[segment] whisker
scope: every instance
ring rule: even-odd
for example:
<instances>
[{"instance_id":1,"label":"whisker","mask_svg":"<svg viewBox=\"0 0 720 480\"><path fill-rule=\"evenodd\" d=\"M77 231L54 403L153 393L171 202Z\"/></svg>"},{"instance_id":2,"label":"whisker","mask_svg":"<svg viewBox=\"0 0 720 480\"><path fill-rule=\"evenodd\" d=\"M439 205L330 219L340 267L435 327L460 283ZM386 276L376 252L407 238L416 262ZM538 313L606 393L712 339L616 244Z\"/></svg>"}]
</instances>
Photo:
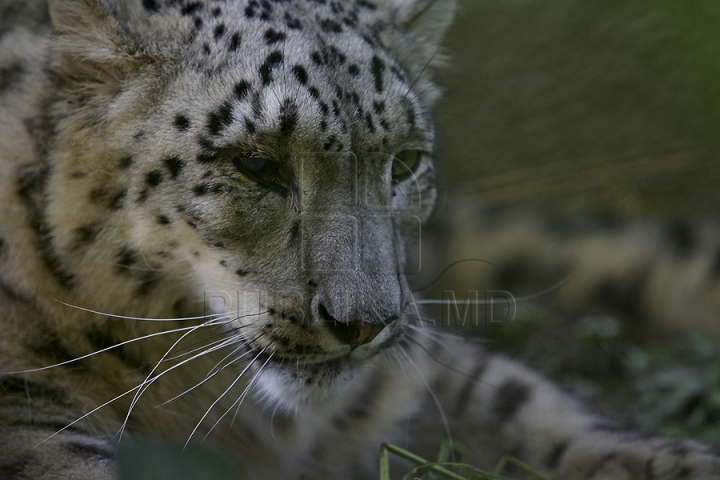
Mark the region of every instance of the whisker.
<instances>
[{"instance_id":1,"label":"whisker","mask_svg":"<svg viewBox=\"0 0 720 480\"><path fill-rule=\"evenodd\" d=\"M76 358L57 363L52 365L30 369L12 372L5 372L8 374L23 374L41 371L65 365L79 361L124 345L166 334L190 330L189 333L200 328L218 325L215 323L210 323L219 320L217 319L213 319L200 325L191 327L185 327L158 332L124 341L119 343L96 351ZM184 334L182 338L183 338L188 334Z\"/></svg>"},{"instance_id":2,"label":"whisker","mask_svg":"<svg viewBox=\"0 0 720 480\"><path fill-rule=\"evenodd\" d=\"M437 408L443 422L449 444L453 445L453 439L449 424L449 421L442 405L436 394L427 381L425 377L407 352L403 349L401 345L399 345L399 351L404 355L408 362L413 368L431 396Z\"/></svg>"},{"instance_id":3,"label":"whisker","mask_svg":"<svg viewBox=\"0 0 720 480\"><path fill-rule=\"evenodd\" d=\"M160 407L166 405L184 396L207 382L226 368L227 368L238 360L253 352L251 351L246 352L224 365L216 371L212 371L227 359L243 348L243 345L240 345L216 364L206 376L206 377L194 386L157 406ZM232 343L234 343L238 337L232 337ZM254 340L258 339L262 335L258 335Z\"/></svg>"},{"instance_id":4,"label":"whisker","mask_svg":"<svg viewBox=\"0 0 720 480\"><path fill-rule=\"evenodd\" d=\"M33 448L37 447L48 441L57 435L61 433L95 412L115 401L127 395L140 388L140 384L106 402L68 424L52 434L34 446Z\"/></svg>"},{"instance_id":5,"label":"whisker","mask_svg":"<svg viewBox=\"0 0 720 480\"><path fill-rule=\"evenodd\" d=\"M163 356L153 368L140 385L141 388L135 395L128 410L127 414L120 428L119 440L121 440L125 429L132 411L142 395L152 383L163 375L152 376L159 366L176 346L186 337L195 331L206 326L211 322L215 322L218 320L211 320L195 327L186 332L171 345ZM182 362L178 365L174 366L163 372L163 374L168 372L180 365L200 356L204 355L211 352L207 351ZM231 317L222 317L229 319L224 322L225 325L238 319L237 317L233 316ZM211 326L215 326L219 323L212 323Z\"/></svg>"},{"instance_id":6,"label":"whisker","mask_svg":"<svg viewBox=\"0 0 720 480\"><path fill-rule=\"evenodd\" d=\"M476 258L468 258L459 260L452 263L446 267L434 278L432 282L422 287L411 290L412 293L420 292L429 288L439 281L445 274L449 270L455 266L467 262L473 262L482 263L496 268L501 269L500 265L487 260Z\"/></svg>"},{"instance_id":7,"label":"whisker","mask_svg":"<svg viewBox=\"0 0 720 480\"><path fill-rule=\"evenodd\" d=\"M514 302L522 302L532 300L548 294L557 289L567 282L572 275L567 275L565 278L548 288L542 291L518 297L513 296L512 298ZM463 301L452 300L453 303L476 305L494 305L500 302L506 303L506 299L496 301L492 299L489 300L461 300ZM419 305L443 305L450 301L449 299L423 299L421 300L415 300L415 303Z\"/></svg>"},{"instance_id":8,"label":"whisker","mask_svg":"<svg viewBox=\"0 0 720 480\"><path fill-rule=\"evenodd\" d=\"M120 319L154 322L164 322L183 321L200 320L212 317L225 315L225 313L212 313L201 316L191 317L165 318L156 318L138 317L118 315L94 310L67 303L57 299L52 299L55 301L63 305L79 310L103 316Z\"/></svg>"},{"instance_id":9,"label":"whisker","mask_svg":"<svg viewBox=\"0 0 720 480\"><path fill-rule=\"evenodd\" d=\"M253 376L253 377L241 395L237 401L236 399L237 406L231 422L231 426L234 424L235 420L243 401L248 394L250 390L255 384L262 374L265 367L272 358L274 354L270 354L269 356L260 368L257 374ZM223 417L232 409L235 404L230 406L230 407L223 416ZM216 424L223 418L221 417ZM206 439L210 432L205 436ZM213 426L210 431L212 431Z\"/></svg>"},{"instance_id":10,"label":"whisker","mask_svg":"<svg viewBox=\"0 0 720 480\"><path fill-rule=\"evenodd\" d=\"M212 409L242 378L247 370L251 367L254 362L261 356L268 347L265 347L249 362L233 382L227 388L209 407L193 429L183 447L186 449L192 438L200 426Z\"/></svg>"}]
</instances>

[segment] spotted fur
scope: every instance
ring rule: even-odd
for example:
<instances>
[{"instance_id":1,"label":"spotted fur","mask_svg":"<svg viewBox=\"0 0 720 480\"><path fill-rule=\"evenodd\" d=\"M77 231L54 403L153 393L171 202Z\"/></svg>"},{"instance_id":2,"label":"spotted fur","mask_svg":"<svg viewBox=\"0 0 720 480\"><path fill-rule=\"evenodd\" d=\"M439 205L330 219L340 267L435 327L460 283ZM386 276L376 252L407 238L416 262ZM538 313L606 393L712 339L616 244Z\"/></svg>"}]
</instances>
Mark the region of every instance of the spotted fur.
<instances>
[{"instance_id":1,"label":"spotted fur","mask_svg":"<svg viewBox=\"0 0 720 480\"><path fill-rule=\"evenodd\" d=\"M479 465L489 467L508 452L559 478L719 478L719 456L698 442L644 437L596 414L546 380L501 356L489 355L474 343L423 328L403 273L408 252L436 197L431 159L435 140L429 109L439 93L430 76L443 57L437 52L455 8L451 0L334 1L330 0L133 0L125 2L103 0L0 1L0 369L0 477L18 479L113 479L116 442L133 435L178 443L204 441L229 455L248 478L375 478L380 443L393 442L429 458L448 434L468 447Z\"/></svg>"}]
</instances>

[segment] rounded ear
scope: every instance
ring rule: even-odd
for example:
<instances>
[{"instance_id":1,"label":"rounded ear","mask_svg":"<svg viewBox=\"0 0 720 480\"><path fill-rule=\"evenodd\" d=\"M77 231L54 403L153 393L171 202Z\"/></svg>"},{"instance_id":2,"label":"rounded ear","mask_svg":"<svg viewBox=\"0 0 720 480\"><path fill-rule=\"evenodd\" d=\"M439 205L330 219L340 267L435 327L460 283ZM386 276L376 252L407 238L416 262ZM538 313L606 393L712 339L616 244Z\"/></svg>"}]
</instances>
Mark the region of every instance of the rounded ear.
<instances>
[{"instance_id":1,"label":"rounded ear","mask_svg":"<svg viewBox=\"0 0 720 480\"><path fill-rule=\"evenodd\" d=\"M405 30L417 36L430 47L440 48L453 21L457 8L457 0L390 0L389 3L394 5L398 23L404 26Z\"/></svg>"},{"instance_id":2,"label":"rounded ear","mask_svg":"<svg viewBox=\"0 0 720 480\"><path fill-rule=\"evenodd\" d=\"M49 0L50 16L56 32L52 45L55 61L54 68L57 74L66 81L77 82L98 87L104 86L110 89L117 88L125 78L149 60L141 42L132 32L137 29L138 23L143 24L142 6L134 0L116 2L111 6L104 0Z\"/></svg>"},{"instance_id":3,"label":"rounded ear","mask_svg":"<svg viewBox=\"0 0 720 480\"><path fill-rule=\"evenodd\" d=\"M390 47L397 56L399 61L412 77L410 80L423 101L427 106L432 106L440 94L439 88L434 85L430 77L431 70L442 67L446 64L447 57L443 54L442 46L454 18L457 8L457 0L386 0L382 7L389 9L395 24L402 28L404 32L390 35L389 41Z\"/></svg>"}]
</instances>

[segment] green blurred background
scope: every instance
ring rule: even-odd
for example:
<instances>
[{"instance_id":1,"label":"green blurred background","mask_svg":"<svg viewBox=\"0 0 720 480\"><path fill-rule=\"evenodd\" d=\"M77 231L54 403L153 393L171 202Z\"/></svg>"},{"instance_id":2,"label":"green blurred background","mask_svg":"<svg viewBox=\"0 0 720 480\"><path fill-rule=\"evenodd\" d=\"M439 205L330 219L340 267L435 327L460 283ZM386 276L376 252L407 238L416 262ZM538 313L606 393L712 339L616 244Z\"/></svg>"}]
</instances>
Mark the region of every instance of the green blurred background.
<instances>
[{"instance_id":1,"label":"green blurred background","mask_svg":"<svg viewBox=\"0 0 720 480\"><path fill-rule=\"evenodd\" d=\"M530 204L563 213L609 212L624 217L667 215L675 217L714 214L718 209L720 171L715 161L720 145L720 4L714 0L463 0L456 22L445 44L453 60L450 69L439 76L446 93L436 110L440 141L439 169L442 181L456 192L476 194L490 207Z\"/></svg>"},{"instance_id":2,"label":"green blurred background","mask_svg":"<svg viewBox=\"0 0 720 480\"><path fill-rule=\"evenodd\" d=\"M436 216L440 230L447 227L450 210L470 201L512 219L514 212L536 212L568 225L592 216L609 217L627 223L647 219L692 220L715 217L720 209L720 134L720 2L712 0L461 0L459 15L444 45L451 58L451 68L437 76L446 93L435 110L440 142L437 166L446 195ZM691 332L666 332L621 316L568 316L531 301L522 318L503 328L470 333L485 337L489 349L511 353L606 411L619 416L639 427L670 435L689 435L720 443L720 351L717 340ZM429 223L427 244L442 258L455 258L443 246L444 236ZM450 271L432 293L436 296L443 288L468 289ZM451 225L458 236L467 228L477 236L478 225ZM430 270L438 271L445 265L431 265ZM423 246L423 263L428 254Z\"/></svg>"}]
</instances>

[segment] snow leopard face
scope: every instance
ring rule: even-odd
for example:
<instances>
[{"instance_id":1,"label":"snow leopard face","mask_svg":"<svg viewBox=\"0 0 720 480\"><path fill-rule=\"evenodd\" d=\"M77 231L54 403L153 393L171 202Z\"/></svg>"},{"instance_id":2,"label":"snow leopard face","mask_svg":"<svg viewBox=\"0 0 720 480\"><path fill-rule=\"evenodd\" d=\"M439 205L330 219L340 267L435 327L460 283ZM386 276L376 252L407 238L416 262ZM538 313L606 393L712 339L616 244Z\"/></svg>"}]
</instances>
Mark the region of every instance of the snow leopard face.
<instances>
[{"instance_id":1,"label":"snow leopard face","mask_svg":"<svg viewBox=\"0 0 720 480\"><path fill-rule=\"evenodd\" d=\"M65 97L48 184L52 257L59 277L97 305L152 305L202 302L205 313L214 314L241 347L257 353L258 364L268 365L263 389L279 399L326 396L364 360L399 340L413 306L404 273L406 257L434 203L434 133L427 109L435 94L425 71L432 42L407 30L420 21L405 2L385 6L362 0L351 2L250 2L156 2L88 7L84 2L53 3L50 11L59 34L54 48L59 60L55 66Z\"/></svg>"}]
</instances>

